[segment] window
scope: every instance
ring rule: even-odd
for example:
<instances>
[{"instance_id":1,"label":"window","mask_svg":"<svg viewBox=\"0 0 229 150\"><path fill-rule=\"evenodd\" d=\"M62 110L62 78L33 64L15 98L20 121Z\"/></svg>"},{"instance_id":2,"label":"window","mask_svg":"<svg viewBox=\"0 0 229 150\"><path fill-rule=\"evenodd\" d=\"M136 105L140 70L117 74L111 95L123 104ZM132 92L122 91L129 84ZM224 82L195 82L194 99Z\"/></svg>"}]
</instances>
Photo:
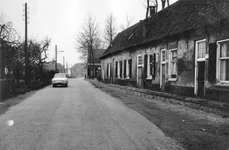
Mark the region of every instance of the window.
<instances>
[{"instance_id":1,"label":"window","mask_svg":"<svg viewBox=\"0 0 229 150\"><path fill-rule=\"evenodd\" d=\"M140 55L138 55L138 61L137 59L138 65L138 67L142 67L142 56Z\"/></svg>"},{"instance_id":2,"label":"window","mask_svg":"<svg viewBox=\"0 0 229 150\"><path fill-rule=\"evenodd\" d=\"M167 51L163 50L161 52L162 57L161 55L161 59L162 58L161 62L164 63L165 63L166 59L166 52Z\"/></svg>"},{"instance_id":3,"label":"window","mask_svg":"<svg viewBox=\"0 0 229 150\"><path fill-rule=\"evenodd\" d=\"M198 41L196 42L197 46L196 49L197 47L197 61L200 61L205 60L206 48L206 40L200 40L202 41Z\"/></svg>"},{"instance_id":4,"label":"window","mask_svg":"<svg viewBox=\"0 0 229 150\"><path fill-rule=\"evenodd\" d=\"M173 49L169 51L169 78L172 79L176 79L177 77L177 49Z\"/></svg>"},{"instance_id":5,"label":"window","mask_svg":"<svg viewBox=\"0 0 229 150\"><path fill-rule=\"evenodd\" d=\"M149 55L148 53L147 62L147 79L154 79L155 78L156 64L156 54L154 53L150 53Z\"/></svg>"},{"instance_id":6,"label":"window","mask_svg":"<svg viewBox=\"0 0 229 150\"><path fill-rule=\"evenodd\" d=\"M218 46L217 53L218 64L217 67L218 73L217 71L218 76L218 80L222 82L229 82L229 39L227 40L225 40L217 42Z\"/></svg>"}]
</instances>

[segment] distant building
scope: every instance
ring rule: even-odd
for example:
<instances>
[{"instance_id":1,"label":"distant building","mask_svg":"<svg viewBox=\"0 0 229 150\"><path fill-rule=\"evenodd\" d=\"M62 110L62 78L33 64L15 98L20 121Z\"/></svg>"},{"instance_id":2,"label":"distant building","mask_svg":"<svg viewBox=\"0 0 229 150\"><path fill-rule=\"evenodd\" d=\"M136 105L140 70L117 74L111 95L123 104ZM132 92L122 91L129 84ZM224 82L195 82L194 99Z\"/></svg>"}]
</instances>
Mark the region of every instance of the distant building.
<instances>
[{"instance_id":1,"label":"distant building","mask_svg":"<svg viewBox=\"0 0 229 150\"><path fill-rule=\"evenodd\" d=\"M84 63L78 63L76 64L75 64L71 67L70 72L70 76L73 77L85 77L85 76L87 72L86 64Z\"/></svg>"},{"instance_id":2,"label":"distant building","mask_svg":"<svg viewBox=\"0 0 229 150\"><path fill-rule=\"evenodd\" d=\"M93 71L94 73L94 77L96 78L100 73L101 69L101 60L99 59L102 55L104 53L105 49L98 49L94 50L94 72L93 70L93 60L90 60L90 57L88 57L87 64L87 71L88 69L87 74L87 75L90 79L93 75Z\"/></svg>"}]
</instances>

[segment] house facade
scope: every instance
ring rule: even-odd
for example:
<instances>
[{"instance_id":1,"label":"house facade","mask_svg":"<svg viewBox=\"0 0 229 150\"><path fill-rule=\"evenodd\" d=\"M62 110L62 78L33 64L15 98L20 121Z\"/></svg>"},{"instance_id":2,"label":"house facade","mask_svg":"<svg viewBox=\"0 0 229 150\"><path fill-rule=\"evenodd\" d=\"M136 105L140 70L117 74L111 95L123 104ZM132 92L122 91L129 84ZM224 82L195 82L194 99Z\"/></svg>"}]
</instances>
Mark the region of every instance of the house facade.
<instances>
[{"instance_id":1,"label":"house facade","mask_svg":"<svg viewBox=\"0 0 229 150\"><path fill-rule=\"evenodd\" d=\"M228 101L229 93L229 6L229 2L225 0L218 0L217 3L213 0L202 0L194 1L180 0L163 10L136 24L118 34L112 43L103 54L101 64L102 78L104 82L150 89L158 91L163 91L188 96L192 96L205 97L211 99L217 99L221 101Z\"/></svg>"},{"instance_id":2,"label":"house facade","mask_svg":"<svg viewBox=\"0 0 229 150\"><path fill-rule=\"evenodd\" d=\"M94 50L93 51L93 58L90 59L90 57L88 57L87 62L87 77L91 78L92 77L98 78L96 77L100 76L101 72L101 60L99 59L102 55L104 53L105 49L96 49ZM94 63L94 68L93 66Z\"/></svg>"},{"instance_id":3,"label":"house facade","mask_svg":"<svg viewBox=\"0 0 229 150\"><path fill-rule=\"evenodd\" d=\"M85 77L85 76L87 73L87 67L85 63L77 63L73 65L70 70L70 76L73 77Z\"/></svg>"}]
</instances>

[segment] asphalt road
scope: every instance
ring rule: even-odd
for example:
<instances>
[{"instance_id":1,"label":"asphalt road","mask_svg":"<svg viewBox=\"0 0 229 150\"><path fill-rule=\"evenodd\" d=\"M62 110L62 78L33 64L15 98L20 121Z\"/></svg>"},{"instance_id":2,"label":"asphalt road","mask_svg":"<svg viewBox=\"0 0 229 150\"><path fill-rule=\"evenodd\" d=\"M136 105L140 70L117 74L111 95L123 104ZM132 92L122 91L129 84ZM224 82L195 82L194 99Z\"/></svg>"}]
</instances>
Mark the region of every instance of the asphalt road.
<instances>
[{"instance_id":1,"label":"asphalt road","mask_svg":"<svg viewBox=\"0 0 229 150\"><path fill-rule=\"evenodd\" d=\"M0 150L113 150L136 150L134 149L142 150L147 149L154 150L164 150L183 149L178 146L176 141L165 136L161 130L156 126L138 113L122 104L119 100L108 95L96 88L88 82L82 79L70 79L68 88L62 87L54 88L50 86L40 90L19 104L10 108L6 113L0 116Z\"/></svg>"}]
</instances>

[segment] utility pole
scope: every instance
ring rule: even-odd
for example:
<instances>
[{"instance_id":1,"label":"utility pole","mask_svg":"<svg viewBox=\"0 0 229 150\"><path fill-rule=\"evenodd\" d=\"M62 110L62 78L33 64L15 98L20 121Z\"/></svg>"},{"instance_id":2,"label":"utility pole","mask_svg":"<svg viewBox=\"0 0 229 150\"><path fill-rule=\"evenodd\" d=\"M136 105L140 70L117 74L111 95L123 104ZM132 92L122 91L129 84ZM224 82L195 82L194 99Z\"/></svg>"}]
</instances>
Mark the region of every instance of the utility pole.
<instances>
[{"instance_id":1,"label":"utility pole","mask_svg":"<svg viewBox=\"0 0 229 150\"><path fill-rule=\"evenodd\" d=\"M55 72L57 72L57 45L55 45Z\"/></svg>"},{"instance_id":2,"label":"utility pole","mask_svg":"<svg viewBox=\"0 0 229 150\"><path fill-rule=\"evenodd\" d=\"M66 70L68 74L68 62L66 62Z\"/></svg>"},{"instance_id":3,"label":"utility pole","mask_svg":"<svg viewBox=\"0 0 229 150\"><path fill-rule=\"evenodd\" d=\"M27 37L28 33L27 30L28 32L27 23L27 3L25 3L25 50L24 48L25 56L25 82L27 86L29 83L29 68L28 70L29 64L28 52L27 47Z\"/></svg>"},{"instance_id":4,"label":"utility pole","mask_svg":"<svg viewBox=\"0 0 229 150\"><path fill-rule=\"evenodd\" d=\"M63 55L63 73L65 73L65 57Z\"/></svg>"},{"instance_id":5,"label":"utility pole","mask_svg":"<svg viewBox=\"0 0 229 150\"><path fill-rule=\"evenodd\" d=\"M0 27L1 27L0 34L0 80L3 78L3 68L4 68L2 64L2 57L3 43L3 39L1 37L1 33L4 27L2 24ZM1 86L0 88L1 90ZM2 81L0 81L0 82L1 82Z\"/></svg>"}]
</instances>

